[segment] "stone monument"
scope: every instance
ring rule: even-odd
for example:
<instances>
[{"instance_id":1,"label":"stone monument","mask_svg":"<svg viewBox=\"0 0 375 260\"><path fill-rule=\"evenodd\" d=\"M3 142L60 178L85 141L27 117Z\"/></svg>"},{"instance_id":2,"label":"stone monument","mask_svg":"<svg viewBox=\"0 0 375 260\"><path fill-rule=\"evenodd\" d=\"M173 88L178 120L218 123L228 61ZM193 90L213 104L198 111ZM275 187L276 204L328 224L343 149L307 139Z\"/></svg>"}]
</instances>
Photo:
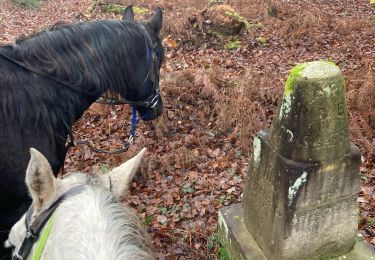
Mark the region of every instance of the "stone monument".
<instances>
[{"instance_id":1,"label":"stone monument","mask_svg":"<svg viewBox=\"0 0 375 260\"><path fill-rule=\"evenodd\" d=\"M361 156L358 148L350 142L349 137L347 107L346 106L344 80L339 68L333 63L325 61L317 61L297 65L293 68L287 80L283 98L270 129L258 132L254 138L253 147L253 157L248 169L242 205L234 205L221 209L219 213L220 232L223 244L227 248L232 259L330 259L346 255L344 259L375 259L373 252L362 242L354 247L356 241L359 209L357 203L360 181L359 169Z\"/></svg>"}]
</instances>

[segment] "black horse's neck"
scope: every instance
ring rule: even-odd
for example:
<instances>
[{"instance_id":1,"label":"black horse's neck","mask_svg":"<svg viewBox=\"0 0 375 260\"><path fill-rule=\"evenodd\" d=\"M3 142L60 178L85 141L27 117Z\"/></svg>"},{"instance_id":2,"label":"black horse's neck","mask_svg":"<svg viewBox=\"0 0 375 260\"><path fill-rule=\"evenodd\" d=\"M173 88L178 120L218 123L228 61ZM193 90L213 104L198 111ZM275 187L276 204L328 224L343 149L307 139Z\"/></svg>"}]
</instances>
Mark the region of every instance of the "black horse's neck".
<instances>
[{"instance_id":1,"label":"black horse's neck","mask_svg":"<svg viewBox=\"0 0 375 260\"><path fill-rule=\"evenodd\" d=\"M131 22L117 21L96 21L72 25L60 25L39 33L29 38L18 40L16 45L4 47L0 49L13 59L25 65L26 68L18 68L17 80L22 79L18 84L23 86L25 92L30 92L31 102L29 110L36 114L35 119L51 125L45 127L61 138L65 138L72 125L95 100L106 91L110 90L132 100L139 100L144 92L142 84L149 68L147 61L147 45L144 34L139 25ZM29 76L36 72L28 71L27 67L37 68L49 76L37 75ZM37 107L41 103L46 104L45 107ZM17 67L17 64L7 65ZM24 121L20 117L20 122Z\"/></svg>"}]
</instances>

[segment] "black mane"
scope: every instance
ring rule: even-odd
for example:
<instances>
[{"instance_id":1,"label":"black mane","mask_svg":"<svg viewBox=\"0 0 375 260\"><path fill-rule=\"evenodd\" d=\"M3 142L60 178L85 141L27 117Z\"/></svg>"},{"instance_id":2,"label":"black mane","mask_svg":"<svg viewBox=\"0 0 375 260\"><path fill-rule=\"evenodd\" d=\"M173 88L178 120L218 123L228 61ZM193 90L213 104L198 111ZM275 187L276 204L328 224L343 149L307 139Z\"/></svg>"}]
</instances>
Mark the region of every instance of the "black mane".
<instances>
[{"instance_id":1,"label":"black mane","mask_svg":"<svg viewBox=\"0 0 375 260\"><path fill-rule=\"evenodd\" d=\"M129 61L139 58L137 51L141 54L145 51L139 48L138 45L145 46L144 34L138 29L139 25L133 22L113 20L105 20L103 21L96 21L73 24L58 23L50 28L35 34L30 37L18 39L15 46L9 46L11 50L10 56L17 60L24 62L33 66L37 66L44 71L56 78L75 85L100 86L105 89L110 82L114 91L118 91L115 86L123 87L130 78L133 71ZM114 65L124 74L119 76L115 75L111 78L123 80L112 83L111 80L102 81L109 78L106 75L112 74ZM97 66L99 62L103 67Z\"/></svg>"}]
</instances>

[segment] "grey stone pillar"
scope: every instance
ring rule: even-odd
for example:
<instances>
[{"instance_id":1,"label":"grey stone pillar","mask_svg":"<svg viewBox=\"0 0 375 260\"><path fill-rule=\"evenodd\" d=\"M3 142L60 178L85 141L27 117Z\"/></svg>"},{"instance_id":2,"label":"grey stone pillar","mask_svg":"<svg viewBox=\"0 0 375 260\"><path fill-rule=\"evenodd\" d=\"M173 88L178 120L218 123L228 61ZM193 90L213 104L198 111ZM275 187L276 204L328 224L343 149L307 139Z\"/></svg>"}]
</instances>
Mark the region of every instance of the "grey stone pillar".
<instances>
[{"instance_id":1,"label":"grey stone pillar","mask_svg":"<svg viewBox=\"0 0 375 260\"><path fill-rule=\"evenodd\" d=\"M236 234L236 227L227 216L239 215L242 222L237 224L247 229L235 238L247 236L257 257L252 254L240 253L243 257L234 258L263 259L325 259L346 254L353 248L357 234L358 216L357 194L359 190L359 180L360 152L349 140L348 120L343 77L338 67L332 63L324 61L317 61L298 65L292 69L287 81L282 102L269 130L260 131L254 138L254 148L252 161L249 166L241 209L237 205L235 210L222 209L219 215L219 224L228 238L228 233ZM245 240L239 244L247 244ZM255 249L257 244L261 250Z\"/></svg>"}]
</instances>

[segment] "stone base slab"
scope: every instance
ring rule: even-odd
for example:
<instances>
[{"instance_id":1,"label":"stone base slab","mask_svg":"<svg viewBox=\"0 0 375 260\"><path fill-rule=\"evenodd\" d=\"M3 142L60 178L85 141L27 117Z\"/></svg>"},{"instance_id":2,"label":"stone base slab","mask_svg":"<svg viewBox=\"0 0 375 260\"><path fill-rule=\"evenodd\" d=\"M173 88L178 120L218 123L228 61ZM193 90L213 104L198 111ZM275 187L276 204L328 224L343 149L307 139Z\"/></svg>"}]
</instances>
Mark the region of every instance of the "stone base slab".
<instances>
[{"instance_id":1,"label":"stone base slab","mask_svg":"<svg viewBox=\"0 0 375 260\"><path fill-rule=\"evenodd\" d=\"M247 230L244 223L242 204L233 204L233 205L220 209L218 218L219 224L219 238L221 243L228 253L231 260L249 259L250 260L270 260L265 255L252 236ZM362 238L358 238L353 249L348 254L333 258L328 257L324 259L349 260L375 260L375 250Z\"/></svg>"}]
</instances>

